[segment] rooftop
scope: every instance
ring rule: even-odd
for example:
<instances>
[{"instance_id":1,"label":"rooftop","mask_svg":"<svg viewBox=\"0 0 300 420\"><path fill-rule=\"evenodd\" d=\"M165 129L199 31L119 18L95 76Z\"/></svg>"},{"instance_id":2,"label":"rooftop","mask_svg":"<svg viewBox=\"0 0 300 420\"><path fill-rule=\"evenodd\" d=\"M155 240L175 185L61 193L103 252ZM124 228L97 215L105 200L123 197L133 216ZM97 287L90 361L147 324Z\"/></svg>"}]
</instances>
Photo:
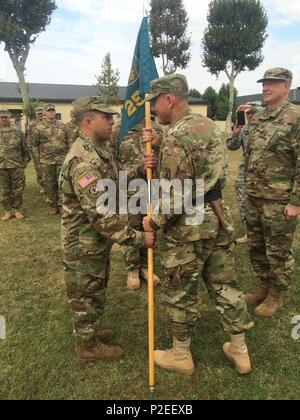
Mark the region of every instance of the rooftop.
<instances>
[{"instance_id":1,"label":"rooftop","mask_svg":"<svg viewBox=\"0 0 300 420\"><path fill-rule=\"evenodd\" d=\"M84 85L48 84L32 83L27 83L30 98L34 100L40 100L41 102L70 103L78 99L89 96L95 96L99 94L99 90L98 86ZM10 82L0 82L0 103L8 102L17 103L21 103L22 101L18 83ZM119 87L119 97L121 101L125 100L126 91L127 87ZM205 102L200 99L191 97L189 98L190 104L202 104Z\"/></svg>"}]
</instances>

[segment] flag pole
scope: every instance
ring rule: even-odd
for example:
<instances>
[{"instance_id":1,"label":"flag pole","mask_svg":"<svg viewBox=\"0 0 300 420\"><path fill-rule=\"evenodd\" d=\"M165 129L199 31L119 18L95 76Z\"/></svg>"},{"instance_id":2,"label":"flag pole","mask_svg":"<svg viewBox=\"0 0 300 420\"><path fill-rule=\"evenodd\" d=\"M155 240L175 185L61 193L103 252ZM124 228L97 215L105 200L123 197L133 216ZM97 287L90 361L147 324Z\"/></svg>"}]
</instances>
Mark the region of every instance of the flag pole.
<instances>
[{"instance_id":1,"label":"flag pole","mask_svg":"<svg viewBox=\"0 0 300 420\"><path fill-rule=\"evenodd\" d=\"M148 249L148 321L149 343L149 382L150 392L153 393L155 389L155 372L154 349L154 283L153 279L154 269L154 249ZM148 205L147 210L148 216L152 217L153 211L152 205L151 186L151 182L153 178L153 173L152 169L147 169L148 191ZM151 104L148 98L148 95L146 95L145 109L146 129L152 129L151 114ZM146 155L152 155L152 144L147 142L146 147Z\"/></svg>"}]
</instances>

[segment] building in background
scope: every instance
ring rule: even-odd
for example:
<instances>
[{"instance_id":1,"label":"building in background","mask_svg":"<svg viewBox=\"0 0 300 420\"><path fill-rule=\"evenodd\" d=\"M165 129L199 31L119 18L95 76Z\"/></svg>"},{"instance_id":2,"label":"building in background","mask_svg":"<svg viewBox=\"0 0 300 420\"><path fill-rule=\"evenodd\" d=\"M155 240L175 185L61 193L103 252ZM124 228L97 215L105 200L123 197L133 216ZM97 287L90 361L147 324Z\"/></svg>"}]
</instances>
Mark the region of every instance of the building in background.
<instances>
[{"instance_id":1,"label":"building in background","mask_svg":"<svg viewBox=\"0 0 300 420\"><path fill-rule=\"evenodd\" d=\"M80 98L91 96L95 96L99 94L99 89L97 86L81 85L46 84L31 83L27 85L28 87L29 95L32 100L38 100L42 103L53 103L56 105L57 117L65 123L70 120L70 113L72 109L72 102ZM0 106L9 109L17 124L24 126L24 119L22 116L23 103L21 97L18 83L8 82L0 82ZM207 104L199 98L190 97L189 100L193 112L199 113L207 117ZM126 92L126 87L120 87L119 90L120 105L114 108L120 113Z\"/></svg>"}]
</instances>

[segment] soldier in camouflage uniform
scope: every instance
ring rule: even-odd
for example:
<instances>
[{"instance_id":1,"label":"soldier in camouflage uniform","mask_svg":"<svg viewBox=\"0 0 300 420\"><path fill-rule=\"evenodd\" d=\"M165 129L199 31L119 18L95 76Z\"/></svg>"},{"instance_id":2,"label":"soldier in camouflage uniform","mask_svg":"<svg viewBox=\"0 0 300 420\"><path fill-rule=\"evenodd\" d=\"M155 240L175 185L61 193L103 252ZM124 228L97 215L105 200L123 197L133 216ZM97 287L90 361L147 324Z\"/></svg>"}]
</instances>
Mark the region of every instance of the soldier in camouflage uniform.
<instances>
[{"instance_id":1,"label":"soldier in camouflage uniform","mask_svg":"<svg viewBox=\"0 0 300 420\"><path fill-rule=\"evenodd\" d=\"M292 81L292 74L288 69L277 68L267 71L259 83L263 83L264 100L268 105L266 109L255 115L252 121L252 127L249 134L246 161L247 225L251 259L253 267L261 283L257 292L246 296L246 300L249 305L259 305L255 310L255 315L262 317L272 317L283 305L282 294L290 289L295 264L292 245L300 211L300 156L299 152L300 136L300 108L288 102L288 96ZM246 105L240 108L246 111L250 108Z\"/></svg>"},{"instance_id":2,"label":"soldier in camouflage uniform","mask_svg":"<svg viewBox=\"0 0 300 420\"><path fill-rule=\"evenodd\" d=\"M114 111L103 99L96 97L82 99L74 103L74 114L80 128L80 135L71 148L64 162L60 178L60 185L63 198L62 239L64 255L65 278L70 305L74 315L74 331L78 338L76 349L78 357L83 360L97 360L110 361L120 359L124 350L118 346L109 346L103 343L112 338L112 331L101 331L101 321L106 299L106 293L109 277L109 262L111 246L115 242L121 245L154 246L154 236L142 233L129 228L128 223L128 216L122 216L111 214L107 208L99 208L98 202L105 191L99 187L98 181L112 179L118 186L118 172L117 165L112 156L107 150L106 143L112 133Z\"/></svg>"},{"instance_id":3,"label":"soldier in camouflage uniform","mask_svg":"<svg viewBox=\"0 0 300 420\"><path fill-rule=\"evenodd\" d=\"M119 166L122 171L126 171L129 179L134 178L134 175L138 170L141 165L145 150L145 145L142 140L143 134L143 130L146 121L142 120L126 135L119 147ZM147 282L148 281L147 254L147 250L143 248L138 249L137 247L129 246L123 247L123 252L126 269L128 273L127 283L127 287L132 290L136 290L140 289L141 282L141 278ZM142 230L143 215L129 215L130 227L137 230ZM162 137L162 130L156 125L155 127L158 134L158 144L153 146L154 151L157 155ZM160 281L159 277L154 274L153 280L156 286Z\"/></svg>"},{"instance_id":4,"label":"soldier in camouflage uniform","mask_svg":"<svg viewBox=\"0 0 300 420\"><path fill-rule=\"evenodd\" d=\"M248 124L243 127L236 125L234 128L233 134L227 141L227 148L231 151L236 151L242 148L243 152L243 160L239 168L235 184L235 188L236 196L239 206L242 223L246 230L246 205L245 182L245 157L247 146L247 141L249 133L251 126L251 122L253 117L255 113L262 109L261 108L253 105L247 113ZM248 244L247 232L243 238L237 239L236 243L239 245Z\"/></svg>"},{"instance_id":5,"label":"soldier in camouflage uniform","mask_svg":"<svg viewBox=\"0 0 300 420\"><path fill-rule=\"evenodd\" d=\"M23 193L25 186L25 175L24 170L30 160L30 156L26 144L24 134L18 129L10 125L10 113L6 110L1 110L0 113L0 201L6 212L2 220L7 221L14 217L18 220L24 219L21 209L23 202Z\"/></svg>"},{"instance_id":6,"label":"soldier in camouflage uniform","mask_svg":"<svg viewBox=\"0 0 300 420\"><path fill-rule=\"evenodd\" d=\"M188 85L184 76L172 75L152 82L153 111L158 115L158 123L170 126L161 147L158 169L160 179L172 180L179 179L182 183L187 179L203 179L205 183L205 203L204 222L195 226L189 226L187 222L188 215L184 211L182 216L174 215L174 211L167 215L156 215L144 219L144 231L156 231L164 228L163 246L164 250L162 261L164 272L164 300L171 323L173 336L173 350L155 352L155 361L160 367L189 375L194 374L195 368L190 349L193 328L196 324L198 316L198 297L199 281L203 279L209 293L216 305L224 327L231 337L231 343L224 344L224 352L235 365L240 375L251 372L251 364L245 339L245 331L251 329L254 325L248 313L243 294L238 284L235 271L234 240L234 231L231 217L222 200L222 190L225 185L226 152L221 133L211 120L191 112L188 103ZM155 137L154 132L145 130L144 141L150 141ZM151 167L146 156L143 162L146 169Z\"/></svg>"},{"instance_id":7,"label":"soldier in camouflage uniform","mask_svg":"<svg viewBox=\"0 0 300 420\"><path fill-rule=\"evenodd\" d=\"M71 120L70 122L66 124L66 129L67 133L68 143L69 148L71 148L72 145L79 136L79 132L80 132L78 125L76 123L76 119L74 118L73 111L71 111Z\"/></svg>"},{"instance_id":8,"label":"soldier in camouflage uniform","mask_svg":"<svg viewBox=\"0 0 300 420\"><path fill-rule=\"evenodd\" d=\"M35 119L28 127L26 134L26 140L27 146L33 160L36 173L37 177L37 182L41 189L39 193L44 194L45 192L44 186L43 173L41 167L41 166L37 160L35 160L35 156L32 152L32 141L33 141L32 137L33 131L38 125L43 123L44 119L44 111L42 107L39 107L35 109Z\"/></svg>"},{"instance_id":9,"label":"soldier in camouflage uniform","mask_svg":"<svg viewBox=\"0 0 300 420\"><path fill-rule=\"evenodd\" d=\"M68 150L68 137L65 125L61 121L57 121L55 107L53 104L47 104L44 106L44 110L47 120L42 125L38 125L33 131L32 138L32 153L35 159L42 167L47 198L48 198L51 208L51 214L56 215L60 210L60 201L58 183L59 174L66 155Z\"/></svg>"}]
</instances>

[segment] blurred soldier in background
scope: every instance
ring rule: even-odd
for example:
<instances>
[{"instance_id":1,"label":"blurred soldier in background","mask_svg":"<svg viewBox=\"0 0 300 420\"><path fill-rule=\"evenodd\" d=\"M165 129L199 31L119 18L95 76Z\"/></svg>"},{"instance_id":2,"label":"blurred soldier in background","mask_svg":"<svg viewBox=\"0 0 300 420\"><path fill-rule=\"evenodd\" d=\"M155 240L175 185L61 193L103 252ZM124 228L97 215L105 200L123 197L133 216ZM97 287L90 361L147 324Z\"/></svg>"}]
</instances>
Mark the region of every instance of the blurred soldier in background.
<instances>
[{"instance_id":1,"label":"blurred soldier in background","mask_svg":"<svg viewBox=\"0 0 300 420\"><path fill-rule=\"evenodd\" d=\"M130 130L119 146L119 157L118 161L120 170L127 172L128 178L130 180L134 178L141 164L145 151L145 145L143 142L143 129L145 126L145 120L141 120L132 130ZM124 260L127 272L128 272L127 283L127 287L132 290L136 290L140 289L141 283L141 279L147 282L148 280L147 253L147 248L139 248L131 246L125 246L123 249ZM131 229L142 230L143 215L129 215L130 225ZM157 144L153 145L154 153L158 156L159 150L159 146L162 140L162 131L158 125L154 123L154 127L158 134L158 139ZM159 277L154 274L154 284L157 285L160 281ZM129 194L129 199L135 193ZM144 178L146 179L146 174L144 174Z\"/></svg>"},{"instance_id":2,"label":"blurred soldier in background","mask_svg":"<svg viewBox=\"0 0 300 420\"><path fill-rule=\"evenodd\" d=\"M27 130L26 135L26 140L27 146L33 160L36 173L37 177L37 182L40 187L40 192L41 194L45 193L44 185L43 174L41 166L37 160L36 161L34 153L32 153L32 144L33 140L32 135L34 130L38 125L43 123L44 121L44 111L42 107L39 107L35 109L35 120L30 123Z\"/></svg>"},{"instance_id":3,"label":"blurred soldier in background","mask_svg":"<svg viewBox=\"0 0 300 420\"><path fill-rule=\"evenodd\" d=\"M73 111L71 111L71 120L70 122L66 124L66 128L68 140L69 149L71 147L74 142L79 136L79 130L80 132L78 125L76 124L76 120L74 117Z\"/></svg>"},{"instance_id":4,"label":"blurred soldier in background","mask_svg":"<svg viewBox=\"0 0 300 420\"><path fill-rule=\"evenodd\" d=\"M11 125L10 120L10 113L6 110L0 110L0 201L5 210L5 214L1 221L8 221L14 217L18 220L24 219L24 216L21 210L23 202L23 193L25 186L25 174L24 170L30 160L30 155L26 144L25 137L22 131Z\"/></svg>"},{"instance_id":5,"label":"blurred soldier in background","mask_svg":"<svg viewBox=\"0 0 300 420\"><path fill-rule=\"evenodd\" d=\"M61 121L56 121L56 112L54 104L46 104L44 107L44 112L46 116L46 121L42 124L38 125L33 131L32 138L32 151L34 158L39 164L43 172L46 194L51 207L51 214L55 215L59 213L61 204L59 195L58 180L61 168L69 148L68 145L68 139L66 127Z\"/></svg>"}]
</instances>

